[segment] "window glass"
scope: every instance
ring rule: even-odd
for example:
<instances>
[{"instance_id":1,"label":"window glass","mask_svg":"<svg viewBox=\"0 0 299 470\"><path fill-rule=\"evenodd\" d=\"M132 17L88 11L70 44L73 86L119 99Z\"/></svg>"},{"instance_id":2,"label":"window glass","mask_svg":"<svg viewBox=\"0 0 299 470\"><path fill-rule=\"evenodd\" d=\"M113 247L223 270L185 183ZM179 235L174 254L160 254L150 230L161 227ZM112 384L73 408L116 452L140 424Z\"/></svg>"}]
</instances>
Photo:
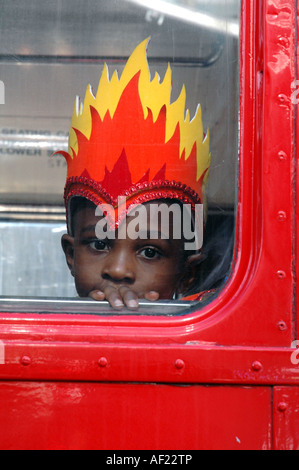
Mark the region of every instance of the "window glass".
<instances>
[{"instance_id":1,"label":"window glass","mask_svg":"<svg viewBox=\"0 0 299 470\"><path fill-rule=\"evenodd\" d=\"M77 292L61 246L61 236L66 232L65 211L63 193L67 171L66 161L62 156L50 157L57 150L68 151L68 137L75 96L80 95L83 101L88 83L96 91L106 62L111 76L116 68L120 76L130 55L141 42L150 37L148 59L152 78L158 73L163 80L169 63L172 70L172 102L179 98L184 83L186 87L186 109L194 116L200 102L204 134L209 132L211 161L207 190L208 212L204 232L203 258L190 294L221 288L229 274L234 236L236 188L236 174L238 159L238 84L240 0L51 0L44 2L33 0L3 0L1 4L0 33L0 249L0 294L3 298L76 298Z\"/></svg>"}]
</instances>

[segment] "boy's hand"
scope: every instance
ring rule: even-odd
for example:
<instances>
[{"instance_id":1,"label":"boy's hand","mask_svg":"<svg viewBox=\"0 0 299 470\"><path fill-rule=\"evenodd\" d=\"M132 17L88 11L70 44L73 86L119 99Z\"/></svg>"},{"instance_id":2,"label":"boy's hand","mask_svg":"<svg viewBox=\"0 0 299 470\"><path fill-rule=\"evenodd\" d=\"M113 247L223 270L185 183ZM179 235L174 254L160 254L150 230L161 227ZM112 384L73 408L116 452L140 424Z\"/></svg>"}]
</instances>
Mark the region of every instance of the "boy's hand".
<instances>
[{"instance_id":1,"label":"boy's hand","mask_svg":"<svg viewBox=\"0 0 299 470\"><path fill-rule=\"evenodd\" d=\"M90 292L88 296L97 301L102 301L107 300L113 308L117 309L121 309L124 307L131 309L137 309L139 306L139 302L137 294L128 287L123 286L118 289L114 287L107 287L104 292L97 290ZM157 301L159 298L159 292L152 291L145 294L144 297L146 300L153 301Z\"/></svg>"}]
</instances>

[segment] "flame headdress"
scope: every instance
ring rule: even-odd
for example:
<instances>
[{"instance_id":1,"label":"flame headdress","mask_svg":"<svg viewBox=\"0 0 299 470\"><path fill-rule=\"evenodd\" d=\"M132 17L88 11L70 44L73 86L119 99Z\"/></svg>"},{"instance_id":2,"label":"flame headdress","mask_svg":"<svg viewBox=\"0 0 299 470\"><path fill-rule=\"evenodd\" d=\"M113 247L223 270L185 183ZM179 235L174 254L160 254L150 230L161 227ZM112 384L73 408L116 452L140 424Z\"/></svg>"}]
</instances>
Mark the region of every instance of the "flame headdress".
<instances>
[{"instance_id":1,"label":"flame headdress","mask_svg":"<svg viewBox=\"0 0 299 470\"><path fill-rule=\"evenodd\" d=\"M110 81L107 64L102 74L96 97L89 86L83 104L77 96L69 137L69 152L56 152L65 156L68 165L67 180L65 188L65 200L67 209L71 197L82 196L97 204L109 204L116 208L119 196L126 196L126 211L131 204L139 204L156 199L175 199L193 205L203 203L205 183L207 179L210 162L209 143L209 134L204 136L200 105L195 116L191 121L189 111L185 112L186 93L184 85L177 102L171 103L172 75L169 65L162 83L158 74L151 80L147 57L148 39L139 45L128 60L120 79L115 71ZM121 221L120 213L116 225Z\"/></svg>"}]
</instances>

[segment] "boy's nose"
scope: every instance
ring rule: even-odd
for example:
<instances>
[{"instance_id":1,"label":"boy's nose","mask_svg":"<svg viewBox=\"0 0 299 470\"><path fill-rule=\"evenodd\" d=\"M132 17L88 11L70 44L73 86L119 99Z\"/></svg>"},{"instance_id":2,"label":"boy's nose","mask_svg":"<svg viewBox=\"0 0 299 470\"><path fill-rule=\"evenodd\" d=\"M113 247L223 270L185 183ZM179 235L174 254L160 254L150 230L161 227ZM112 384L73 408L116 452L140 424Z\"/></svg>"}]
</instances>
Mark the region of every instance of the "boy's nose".
<instances>
[{"instance_id":1,"label":"boy's nose","mask_svg":"<svg viewBox=\"0 0 299 470\"><path fill-rule=\"evenodd\" d=\"M102 271L102 277L107 280L113 281L119 283L133 284L135 280L135 273L133 263L131 257L128 253L118 251L114 253L111 252L107 259Z\"/></svg>"}]
</instances>

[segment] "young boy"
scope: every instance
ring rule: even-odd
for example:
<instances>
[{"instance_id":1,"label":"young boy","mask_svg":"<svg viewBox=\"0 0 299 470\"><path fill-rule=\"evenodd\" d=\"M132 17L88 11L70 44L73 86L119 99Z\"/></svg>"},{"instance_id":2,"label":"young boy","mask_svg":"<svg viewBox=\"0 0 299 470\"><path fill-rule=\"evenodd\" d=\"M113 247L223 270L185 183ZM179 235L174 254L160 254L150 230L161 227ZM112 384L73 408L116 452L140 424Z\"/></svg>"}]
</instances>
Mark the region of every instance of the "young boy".
<instances>
[{"instance_id":1,"label":"young boy","mask_svg":"<svg viewBox=\"0 0 299 470\"><path fill-rule=\"evenodd\" d=\"M210 163L209 136L203 134L200 106L192 122L188 111L185 116L185 87L176 103L170 103L171 87L171 71L169 66L162 84L157 74L151 82L146 52L148 41L144 41L136 49L128 61L120 79L115 73L110 81L105 67L96 97L88 86L84 106L76 101L69 141L69 153L61 152L68 162L68 172L65 190L65 198L67 213L68 233L62 237L62 245L68 265L74 278L79 296L108 301L113 308L138 308L138 298L153 300L182 297L194 283L201 258L200 250L203 219L200 215L204 200L204 190Z\"/></svg>"}]
</instances>

